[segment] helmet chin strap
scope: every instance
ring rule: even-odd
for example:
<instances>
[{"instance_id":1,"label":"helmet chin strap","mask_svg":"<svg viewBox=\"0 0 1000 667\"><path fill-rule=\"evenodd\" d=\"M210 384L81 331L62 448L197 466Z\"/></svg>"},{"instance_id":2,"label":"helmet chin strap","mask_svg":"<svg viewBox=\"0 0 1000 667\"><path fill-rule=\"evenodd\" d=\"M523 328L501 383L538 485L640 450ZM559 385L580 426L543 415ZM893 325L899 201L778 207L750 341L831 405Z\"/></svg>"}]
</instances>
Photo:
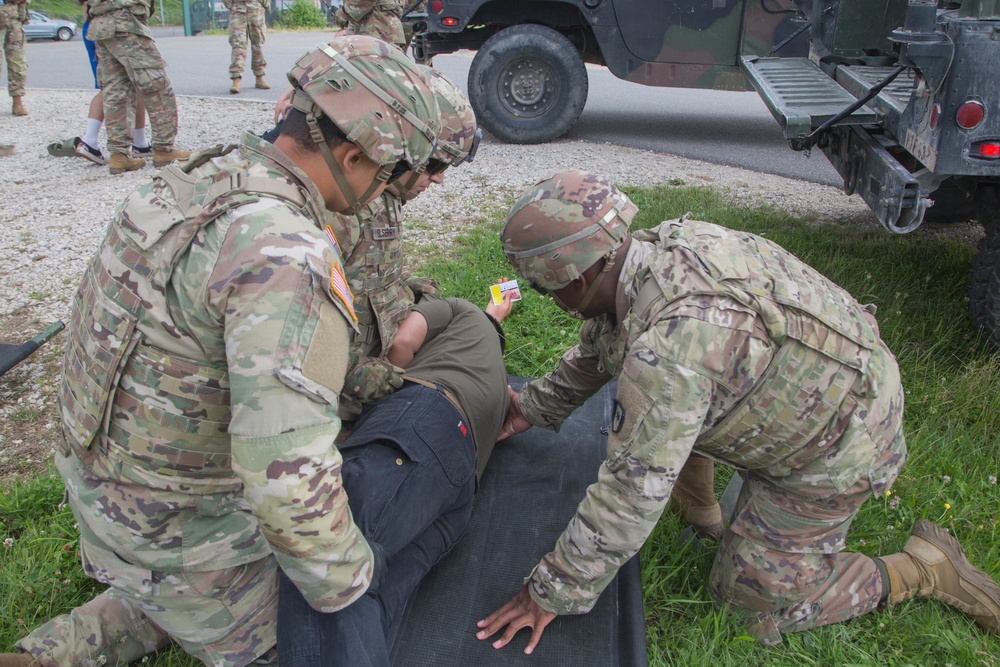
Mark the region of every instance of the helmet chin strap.
<instances>
[{"instance_id":1,"label":"helmet chin strap","mask_svg":"<svg viewBox=\"0 0 1000 667\"><path fill-rule=\"evenodd\" d=\"M551 295L556 304L570 315L576 319L585 319L583 313L589 305L595 295L609 273L613 268L615 264L618 248L614 248L605 258L605 263L600 272L591 284L581 301L575 308L570 308L553 293Z\"/></svg>"},{"instance_id":2,"label":"helmet chin strap","mask_svg":"<svg viewBox=\"0 0 1000 667\"><path fill-rule=\"evenodd\" d=\"M379 187L387 181L392 171L392 165L383 165L370 186L359 198L331 152L329 145L318 124L318 120L321 115L312 101L307 96L298 94L297 89L293 94L291 100L293 106L305 113L306 121L310 131L310 136L319 149L321 154L347 203L349 207L340 213L352 215L357 215Z\"/></svg>"}]
</instances>

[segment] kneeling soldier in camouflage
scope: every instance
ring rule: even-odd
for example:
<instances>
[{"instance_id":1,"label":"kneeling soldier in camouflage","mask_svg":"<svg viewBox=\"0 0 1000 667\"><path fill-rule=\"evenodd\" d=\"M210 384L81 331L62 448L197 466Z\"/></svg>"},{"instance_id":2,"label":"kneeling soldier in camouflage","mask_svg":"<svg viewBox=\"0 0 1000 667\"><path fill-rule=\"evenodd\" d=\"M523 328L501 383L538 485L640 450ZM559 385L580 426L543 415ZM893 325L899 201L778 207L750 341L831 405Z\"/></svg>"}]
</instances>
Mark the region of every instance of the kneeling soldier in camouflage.
<instances>
[{"instance_id":1,"label":"kneeling soldier in camouflage","mask_svg":"<svg viewBox=\"0 0 1000 667\"><path fill-rule=\"evenodd\" d=\"M0 655L0 665L126 664L174 641L207 665L274 664L279 567L316 610L339 611L375 588L386 567L380 546L363 537L351 516L341 480L342 458L334 443L339 431L338 398L343 384L354 312L337 252L321 225L328 211L355 210L378 195L392 178L430 158L440 121L436 101L422 74L394 48L367 37L343 37L302 56L290 72L294 108L273 145L246 133L238 150L212 149L166 169L124 201L75 298L60 397L66 446L55 458L81 531L80 543L85 572L111 587L92 601L34 631L16 645L24 653Z\"/></svg>"},{"instance_id":2,"label":"kneeling soldier in camouflage","mask_svg":"<svg viewBox=\"0 0 1000 667\"><path fill-rule=\"evenodd\" d=\"M618 380L605 463L567 528L513 600L479 623L481 640L508 626L494 647L504 647L521 627L533 628L526 652L531 652L555 615L587 613L621 566L639 550L664 511L680 472L695 453L735 466L744 482L732 523L722 539L708 584L713 598L742 613L762 644L780 643L782 634L840 622L913 597L932 597L955 606L988 630L1000 632L1000 586L966 559L963 549L946 531L925 520L918 521L903 552L879 558L844 552L845 534L863 501L886 494L904 464L903 395L897 363L880 338L875 318L848 293L768 239L684 218L629 235L629 226L637 207L608 181L593 174L568 171L534 185L514 204L501 235L504 253L522 278L553 298L563 310L585 319L577 346L566 353L554 371L526 385L513 399L502 438L535 425L554 428L606 382Z\"/></svg>"}]
</instances>

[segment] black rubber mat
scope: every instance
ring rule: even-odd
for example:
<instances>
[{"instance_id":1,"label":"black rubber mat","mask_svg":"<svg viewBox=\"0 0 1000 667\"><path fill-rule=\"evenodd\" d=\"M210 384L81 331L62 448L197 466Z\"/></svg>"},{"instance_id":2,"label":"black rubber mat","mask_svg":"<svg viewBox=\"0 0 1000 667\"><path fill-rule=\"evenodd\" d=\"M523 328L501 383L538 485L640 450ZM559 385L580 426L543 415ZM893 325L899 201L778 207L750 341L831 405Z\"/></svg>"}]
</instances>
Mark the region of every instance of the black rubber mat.
<instances>
[{"instance_id":1,"label":"black rubber mat","mask_svg":"<svg viewBox=\"0 0 1000 667\"><path fill-rule=\"evenodd\" d=\"M530 633L523 629L505 649L493 650L489 640L477 641L475 623L511 598L543 554L551 550L604 459L614 386L605 387L567 420L558 434L537 427L497 445L482 480L468 532L454 550L428 575L391 632L390 654L394 667L584 666L605 667L647 666L639 565L636 557L623 568L589 614L558 617L549 626L532 656L522 654ZM512 386L519 387L523 379L511 378Z\"/></svg>"}]
</instances>

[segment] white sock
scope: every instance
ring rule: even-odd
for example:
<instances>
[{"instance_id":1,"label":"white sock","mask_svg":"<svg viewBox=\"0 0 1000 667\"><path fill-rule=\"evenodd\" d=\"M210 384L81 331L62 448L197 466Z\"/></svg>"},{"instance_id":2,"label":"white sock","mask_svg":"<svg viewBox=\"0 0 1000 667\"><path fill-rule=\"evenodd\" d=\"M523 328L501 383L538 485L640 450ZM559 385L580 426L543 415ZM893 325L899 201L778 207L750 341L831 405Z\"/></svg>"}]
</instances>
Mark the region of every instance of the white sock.
<instances>
[{"instance_id":1,"label":"white sock","mask_svg":"<svg viewBox=\"0 0 1000 667\"><path fill-rule=\"evenodd\" d=\"M94 148L98 148L99 137L99 133L102 126L103 122L99 120L88 118L87 121L87 130L83 140L85 143Z\"/></svg>"},{"instance_id":2,"label":"white sock","mask_svg":"<svg viewBox=\"0 0 1000 667\"><path fill-rule=\"evenodd\" d=\"M134 136L133 143L136 147L143 148L150 146L146 137L146 127L140 128L134 128Z\"/></svg>"}]
</instances>

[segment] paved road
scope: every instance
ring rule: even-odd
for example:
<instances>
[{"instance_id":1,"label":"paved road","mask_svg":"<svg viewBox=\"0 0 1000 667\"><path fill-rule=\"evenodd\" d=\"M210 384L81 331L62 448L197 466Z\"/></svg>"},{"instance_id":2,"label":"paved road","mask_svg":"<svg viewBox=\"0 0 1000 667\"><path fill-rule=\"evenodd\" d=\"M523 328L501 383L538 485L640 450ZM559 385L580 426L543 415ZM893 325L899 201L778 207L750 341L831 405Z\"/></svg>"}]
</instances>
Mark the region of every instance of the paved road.
<instances>
[{"instance_id":1,"label":"paved road","mask_svg":"<svg viewBox=\"0 0 1000 667\"><path fill-rule=\"evenodd\" d=\"M756 94L646 87L621 81L601 67L589 68L590 94L583 114L567 138L633 147L751 169L757 171L839 186L842 180L819 152L810 157L789 150L769 112ZM226 35L202 35L185 38L178 28L154 28L158 45L168 65L168 73L177 94L229 98L228 66L230 51ZM80 37L65 43L38 41L28 43L29 88L87 88L93 82ZM285 32L268 34L266 50L271 91L253 90L251 74L246 75L241 99L276 100L284 88L283 75L301 54L331 34L319 32ZM461 54L435 57L435 66L464 89L472 57Z\"/></svg>"}]
</instances>

